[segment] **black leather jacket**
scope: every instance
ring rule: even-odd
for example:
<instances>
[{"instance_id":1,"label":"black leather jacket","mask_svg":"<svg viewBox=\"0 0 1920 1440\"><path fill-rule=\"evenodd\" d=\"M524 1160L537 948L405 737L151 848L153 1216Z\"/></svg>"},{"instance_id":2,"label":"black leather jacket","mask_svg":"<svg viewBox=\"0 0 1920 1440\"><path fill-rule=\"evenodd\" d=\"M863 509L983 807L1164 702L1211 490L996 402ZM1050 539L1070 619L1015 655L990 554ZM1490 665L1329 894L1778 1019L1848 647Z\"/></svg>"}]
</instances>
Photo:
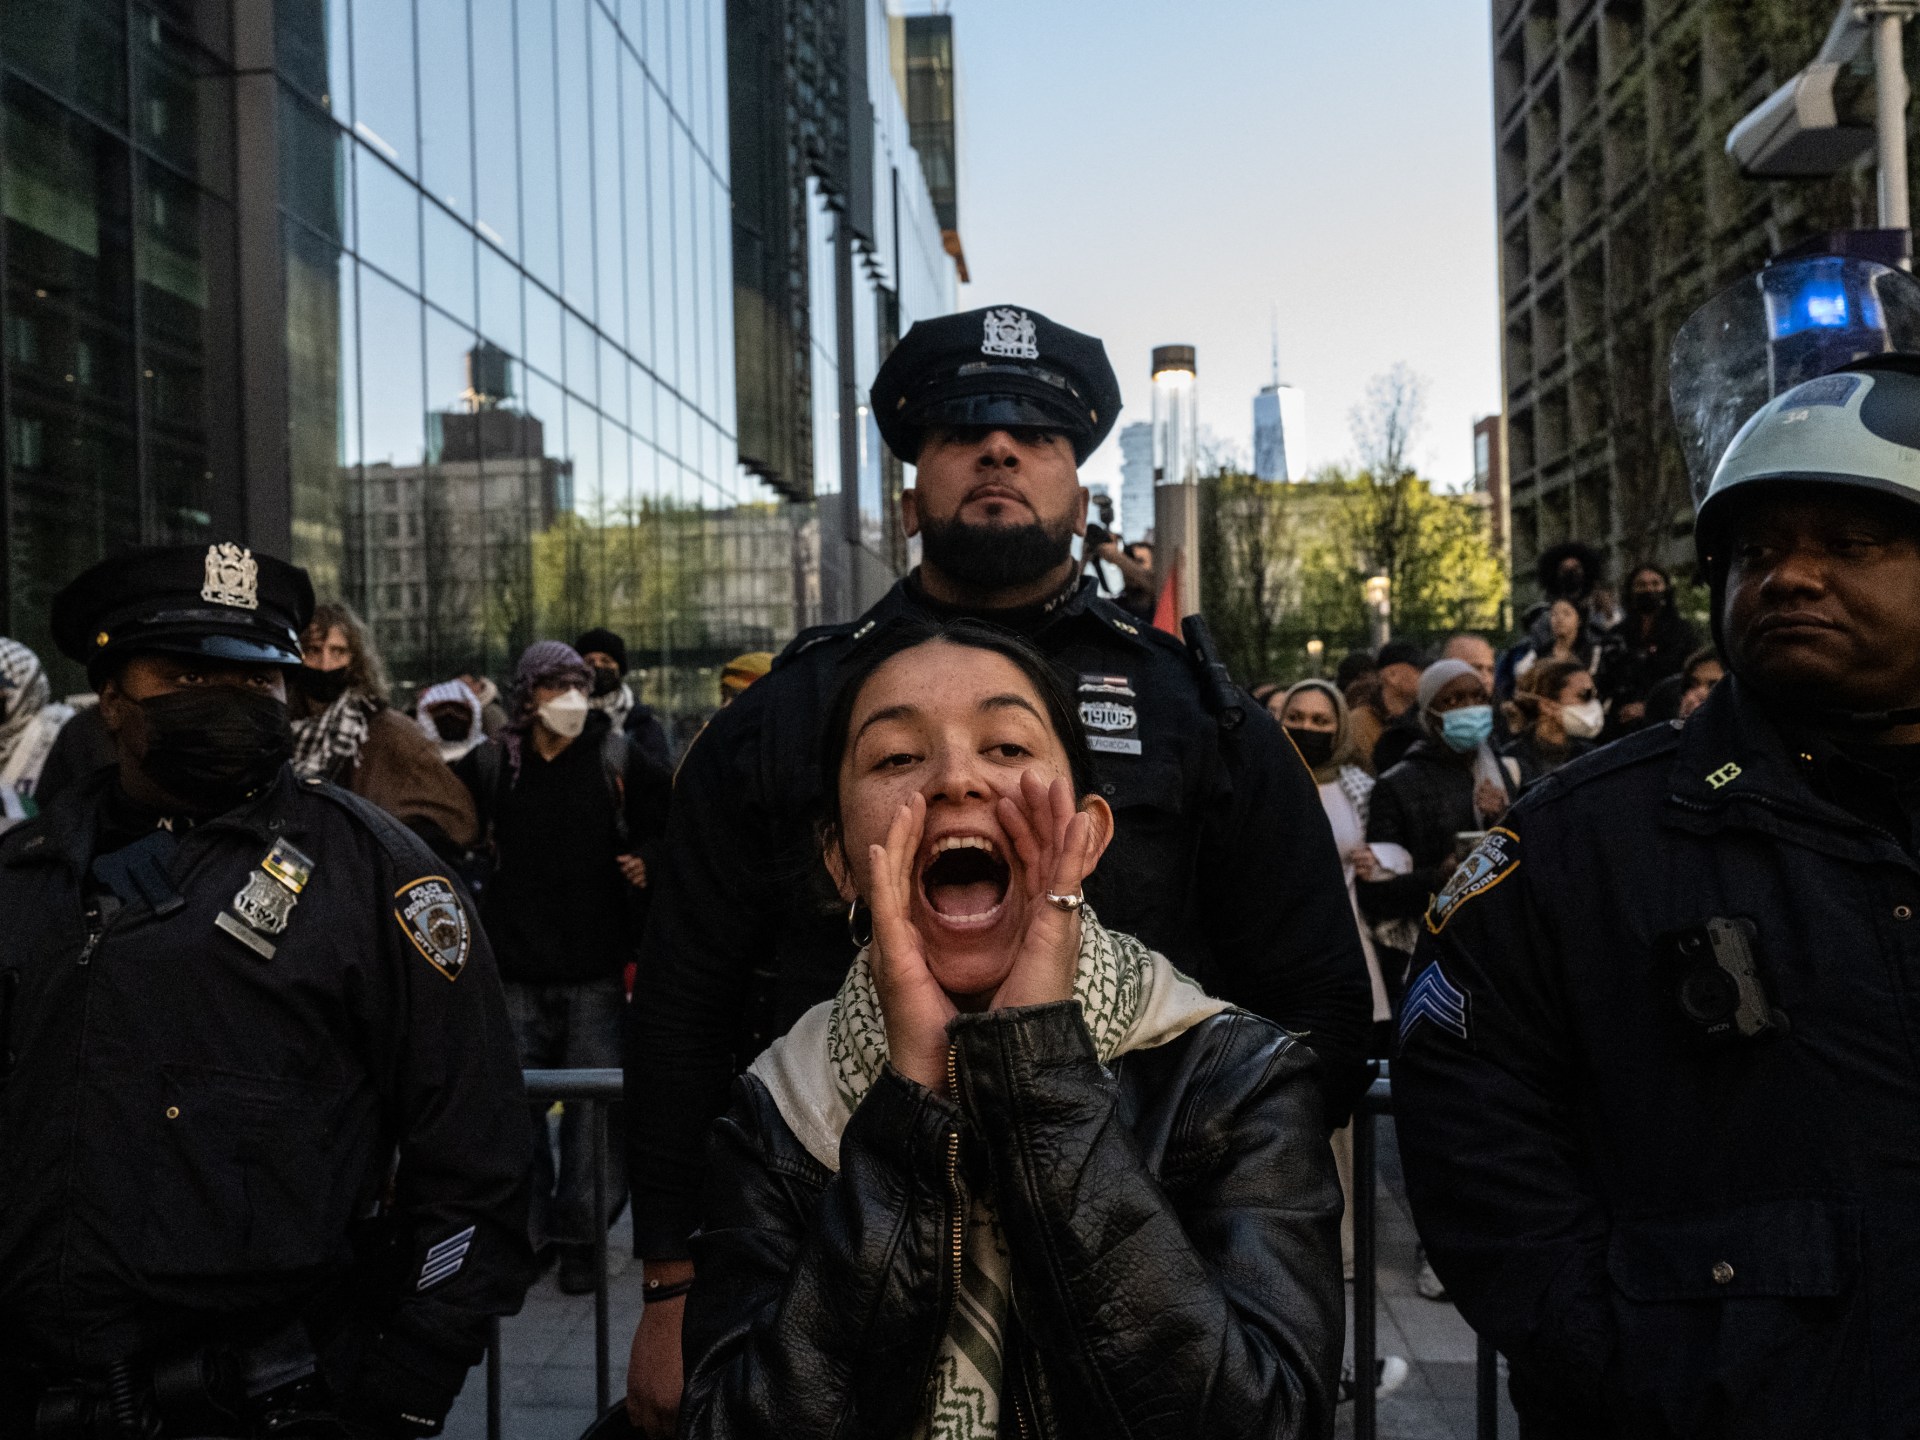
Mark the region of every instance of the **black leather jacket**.
<instances>
[{"instance_id":1,"label":"black leather jacket","mask_svg":"<svg viewBox=\"0 0 1920 1440\"><path fill-rule=\"evenodd\" d=\"M886 1068L841 1136L840 1172L830 1174L793 1136L758 1077L745 1076L712 1139L704 1228L692 1242L699 1277L686 1314L683 1438L852 1436L902 1440L921 1418L954 1290L956 1223L974 1186L988 1186L1012 1255L1013 1312L1008 1325L1001 1433L1009 1437L1321 1437L1331 1435L1344 1320L1336 1228L1341 1204L1307 1049L1271 1023L1236 1010L1203 1021L1170 1043L1099 1063L1075 1001L962 1017L953 1024L958 1100L951 1103Z\"/></svg>"}]
</instances>

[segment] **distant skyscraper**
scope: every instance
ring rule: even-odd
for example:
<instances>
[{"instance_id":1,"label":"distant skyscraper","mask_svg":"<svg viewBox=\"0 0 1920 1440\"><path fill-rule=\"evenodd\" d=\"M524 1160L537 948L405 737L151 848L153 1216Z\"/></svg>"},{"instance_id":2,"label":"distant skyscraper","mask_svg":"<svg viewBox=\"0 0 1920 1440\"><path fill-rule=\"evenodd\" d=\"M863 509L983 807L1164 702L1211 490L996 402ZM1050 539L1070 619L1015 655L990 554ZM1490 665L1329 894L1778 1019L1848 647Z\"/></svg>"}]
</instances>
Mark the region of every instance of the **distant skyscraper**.
<instances>
[{"instance_id":1,"label":"distant skyscraper","mask_svg":"<svg viewBox=\"0 0 1920 1440\"><path fill-rule=\"evenodd\" d=\"M1254 401L1254 473L1260 480L1283 481L1304 478L1299 472L1299 458L1304 447L1305 421L1305 396L1296 387L1275 382L1261 388Z\"/></svg>"},{"instance_id":2,"label":"distant skyscraper","mask_svg":"<svg viewBox=\"0 0 1920 1440\"><path fill-rule=\"evenodd\" d=\"M1129 540L1143 539L1154 526L1154 503L1153 428L1150 422L1141 421L1127 425L1119 431L1118 441L1122 457L1122 476L1119 519L1122 535Z\"/></svg>"}]
</instances>

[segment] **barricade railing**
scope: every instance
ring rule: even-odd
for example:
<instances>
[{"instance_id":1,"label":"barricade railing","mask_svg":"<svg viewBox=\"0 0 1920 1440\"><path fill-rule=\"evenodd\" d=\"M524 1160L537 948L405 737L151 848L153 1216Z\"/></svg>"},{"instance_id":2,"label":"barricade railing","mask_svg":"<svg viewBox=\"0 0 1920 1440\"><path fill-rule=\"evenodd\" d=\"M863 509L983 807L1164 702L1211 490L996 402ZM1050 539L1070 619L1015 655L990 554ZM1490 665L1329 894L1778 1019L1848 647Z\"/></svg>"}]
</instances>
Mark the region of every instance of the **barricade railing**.
<instances>
[{"instance_id":1,"label":"barricade railing","mask_svg":"<svg viewBox=\"0 0 1920 1440\"><path fill-rule=\"evenodd\" d=\"M1354 1440L1377 1440L1377 1399L1372 1381L1377 1358L1377 1217L1378 1147L1374 1124L1379 1116L1393 1113L1391 1081L1384 1076L1374 1081L1356 1108L1353 1122L1352 1151L1354 1240ZM1496 1350L1483 1338L1476 1337L1475 1403L1477 1440L1499 1440L1498 1361Z\"/></svg>"},{"instance_id":2,"label":"barricade railing","mask_svg":"<svg viewBox=\"0 0 1920 1440\"><path fill-rule=\"evenodd\" d=\"M1354 1440L1377 1440L1377 1405L1372 1379L1378 1354L1377 1315L1377 1117L1393 1113L1390 1080L1376 1079L1355 1111L1352 1148L1355 1258L1354 1305ZM605 1412L612 1398L609 1341L608 1209L609 1142L607 1107L623 1098L622 1073L616 1069L526 1070L526 1088L530 1101L587 1105L592 1154L594 1241L595 1413ZM1497 1356L1491 1346L1479 1339L1476 1358L1476 1434L1479 1440L1499 1440ZM500 1321L491 1321L486 1366L486 1432L489 1440L503 1440L503 1411Z\"/></svg>"}]
</instances>

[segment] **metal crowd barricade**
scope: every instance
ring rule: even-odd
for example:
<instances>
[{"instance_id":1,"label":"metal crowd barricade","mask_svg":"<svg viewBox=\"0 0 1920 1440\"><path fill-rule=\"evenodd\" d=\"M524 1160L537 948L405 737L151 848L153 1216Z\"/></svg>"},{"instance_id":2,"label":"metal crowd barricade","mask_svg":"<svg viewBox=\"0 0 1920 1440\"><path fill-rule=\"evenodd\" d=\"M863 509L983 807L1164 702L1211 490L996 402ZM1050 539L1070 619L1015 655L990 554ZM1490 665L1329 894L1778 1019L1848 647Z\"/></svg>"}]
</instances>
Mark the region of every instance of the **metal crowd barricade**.
<instances>
[{"instance_id":1,"label":"metal crowd barricade","mask_svg":"<svg viewBox=\"0 0 1920 1440\"><path fill-rule=\"evenodd\" d=\"M1393 1113L1390 1080L1376 1079L1355 1111L1352 1140L1355 1259L1354 1304L1354 1440L1377 1440L1376 1398L1371 1380L1377 1357L1377 1117ZM609 1282L607 1262L608 1196L608 1156L607 1105L623 1099L622 1072L616 1069L526 1070L525 1081L529 1100L591 1106L595 1272L594 1308L596 1412L605 1412L612 1398L609 1356ZM1483 1339L1477 1345L1476 1382L1476 1433L1479 1440L1499 1440L1497 1355ZM500 1321L490 1325L486 1373L487 1440L503 1440L503 1414Z\"/></svg>"},{"instance_id":2,"label":"metal crowd barricade","mask_svg":"<svg viewBox=\"0 0 1920 1440\"><path fill-rule=\"evenodd\" d=\"M1377 1116L1392 1114L1391 1081L1384 1077L1374 1081L1357 1108L1353 1122L1352 1151L1354 1232L1354 1440L1377 1440L1376 1398L1372 1382L1377 1356L1377 1190L1378 1151L1375 1123ZM1498 1363L1496 1350L1482 1337L1476 1343L1476 1440L1499 1440Z\"/></svg>"},{"instance_id":3,"label":"metal crowd barricade","mask_svg":"<svg viewBox=\"0 0 1920 1440\"><path fill-rule=\"evenodd\" d=\"M592 1150L595 1290L594 1307L596 1413L605 1412L611 1402L611 1378L609 1358L609 1276L607 1263L609 1211L607 1106L623 1099L623 1075L618 1068L560 1070L526 1070L523 1075L529 1101L588 1105ZM486 1368L486 1432L489 1440L503 1440L503 1412L500 1320L490 1322Z\"/></svg>"}]
</instances>

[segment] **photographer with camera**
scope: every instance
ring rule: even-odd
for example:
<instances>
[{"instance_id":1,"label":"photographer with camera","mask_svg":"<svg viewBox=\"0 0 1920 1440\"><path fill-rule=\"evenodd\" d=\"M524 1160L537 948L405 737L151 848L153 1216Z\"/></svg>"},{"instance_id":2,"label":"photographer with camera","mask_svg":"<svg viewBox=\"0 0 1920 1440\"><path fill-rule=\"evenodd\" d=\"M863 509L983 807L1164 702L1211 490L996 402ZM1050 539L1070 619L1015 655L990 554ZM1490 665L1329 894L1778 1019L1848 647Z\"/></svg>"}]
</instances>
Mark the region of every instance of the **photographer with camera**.
<instances>
[{"instance_id":1,"label":"photographer with camera","mask_svg":"<svg viewBox=\"0 0 1920 1440\"><path fill-rule=\"evenodd\" d=\"M1920 1407L1920 1243L1920 1075L1912 1029L1920 962L1920 412L1920 358L1883 356L1792 386L1755 413L1703 485L1695 541L1730 675L1688 721L1653 725L1547 776L1489 833L1430 903L1402 1016L1394 1082L1399 1139L1415 1218L1432 1263L1468 1322L1507 1357L1523 1437L1909 1436ZM1874 288L1886 306L1912 281L1881 269Z\"/></svg>"},{"instance_id":2,"label":"photographer with camera","mask_svg":"<svg viewBox=\"0 0 1920 1440\"><path fill-rule=\"evenodd\" d=\"M1151 623L1156 609L1157 593L1152 544L1146 541L1123 542L1113 529L1113 504L1108 496L1095 497L1101 521L1087 523L1083 550L1088 568L1094 570L1104 592L1107 577L1097 569L1096 562L1112 565L1121 575L1121 590L1113 602L1137 619Z\"/></svg>"}]
</instances>

